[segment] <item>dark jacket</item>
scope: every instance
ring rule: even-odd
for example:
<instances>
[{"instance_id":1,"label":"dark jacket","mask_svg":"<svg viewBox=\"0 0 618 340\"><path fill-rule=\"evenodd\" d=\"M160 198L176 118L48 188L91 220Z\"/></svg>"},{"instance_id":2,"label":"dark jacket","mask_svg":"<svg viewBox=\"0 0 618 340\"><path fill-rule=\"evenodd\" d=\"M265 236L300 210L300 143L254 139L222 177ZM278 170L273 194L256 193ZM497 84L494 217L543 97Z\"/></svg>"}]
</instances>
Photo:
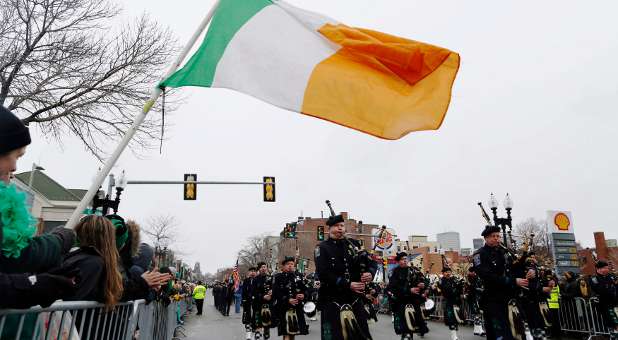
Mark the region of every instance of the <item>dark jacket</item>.
<instances>
[{"instance_id":1,"label":"dark jacket","mask_svg":"<svg viewBox=\"0 0 618 340\"><path fill-rule=\"evenodd\" d=\"M514 293L516 286L516 281L511 272L511 264L508 259L507 255L503 249L498 247L491 247L485 245L473 254L473 264L477 274L483 282L484 290L481 297L485 301L507 302Z\"/></svg>"},{"instance_id":2,"label":"dark jacket","mask_svg":"<svg viewBox=\"0 0 618 340\"><path fill-rule=\"evenodd\" d=\"M425 279L422 273L414 267L400 267L398 266L392 271L387 289L392 302L399 305L403 305L411 303L419 304L427 300L421 295L422 291L417 294L413 294L410 289L417 287L419 283L424 283Z\"/></svg>"},{"instance_id":3,"label":"dark jacket","mask_svg":"<svg viewBox=\"0 0 618 340\"><path fill-rule=\"evenodd\" d=\"M75 240L75 235L74 230L60 227L55 229L51 233L31 238L29 245L21 251L21 255L17 258L8 258L0 253L0 272L5 273L39 273L44 272L61 264L62 256L70 250ZM1 235L2 226L0 222L0 233Z\"/></svg>"},{"instance_id":4,"label":"dark jacket","mask_svg":"<svg viewBox=\"0 0 618 340\"><path fill-rule=\"evenodd\" d=\"M360 281L361 271L358 260L354 255L355 250L354 248L359 246L356 240L348 239L336 240L328 238L328 240L321 242L315 254L316 268L316 272L320 280L319 297L319 305L335 301L341 303L352 303L360 296L354 293L350 288L351 282L356 282ZM374 276L377 269L377 265L374 261L366 270Z\"/></svg>"},{"instance_id":5,"label":"dark jacket","mask_svg":"<svg viewBox=\"0 0 618 340\"><path fill-rule=\"evenodd\" d=\"M82 247L67 254L64 259L63 267L70 269L77 268L80 270L80 274L75 292L65 299L69 301L81 301L79 300L104 302L104 286L106 278L104 261L97 249L93 247Z\"/></svg>"}]
</instances>

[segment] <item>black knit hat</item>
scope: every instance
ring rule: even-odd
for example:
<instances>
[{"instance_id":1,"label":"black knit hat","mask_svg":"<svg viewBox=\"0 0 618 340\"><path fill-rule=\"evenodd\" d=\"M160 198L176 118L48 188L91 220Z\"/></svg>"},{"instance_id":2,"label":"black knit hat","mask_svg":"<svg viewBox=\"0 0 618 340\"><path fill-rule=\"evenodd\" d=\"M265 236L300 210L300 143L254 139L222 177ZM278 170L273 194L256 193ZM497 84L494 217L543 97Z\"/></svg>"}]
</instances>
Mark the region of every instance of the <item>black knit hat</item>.
<instances>
[{"instance_id":1,"label":"black knit hat","mask_svg":"<svg viewBox=\"0 0 618 340\"><path fill-rule=\"evenodd\" d=\"M451 268L450 267L446 267L446 266L442 268L442 273L447 272L452 272Z\"/></svg>"},{"instance_id":2,"label":"black knit hat","mask_svg":"<svg viewBox=\"0 0 618 340\"><path fill-rule=\"evenodd\" d=\"M0 106L0 154L4 154L28 145L31 143L31 140L28 128L22 123L20 119L11 112L2 106Z\"/></svg>"}]
</instances>

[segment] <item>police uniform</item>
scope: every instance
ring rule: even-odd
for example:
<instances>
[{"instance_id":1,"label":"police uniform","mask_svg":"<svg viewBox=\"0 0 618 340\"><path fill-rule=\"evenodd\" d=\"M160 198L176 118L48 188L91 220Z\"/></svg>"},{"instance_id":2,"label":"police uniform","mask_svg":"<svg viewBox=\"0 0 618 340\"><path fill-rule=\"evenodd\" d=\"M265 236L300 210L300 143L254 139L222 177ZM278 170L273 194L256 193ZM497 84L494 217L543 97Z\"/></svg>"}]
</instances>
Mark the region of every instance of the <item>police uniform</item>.
<instances>
[{"instance_id":1,"label":"police uniform","mask_svg":"<svg viewBox=\"0 0 618 340\"><path fill-rule=\"evenodd\" d=\"M243 306L242 322L245 326L246 332L254 332L256 328L255 319L254 300L256 296L255 292L256 288L255 282L255 278L248 277L243 281L242 290L242 308ZM246 335L249 337L249 334Z\"/></svg>"},{"instance_id":2,"label":"police uniform","mask_svg":"<svg viewBox=\"0 0 618 340\"><path fill-rule=\"evenodd\" d=\"M420 306L426 299L421 292L417 294L412 293L411 289L416 288L421 283L425 283L425 279L422 273L416 267L403 267L399 266L392 270L387 290L393 312L394 320L393 324L395 333L402 336L402 338L411 337L413 332L417 332L424 335L428 330L423 318ZM412 305L414 309L413 319L409 317L406 319L405 313L407 305Z\"/></svg>"},{"instance_id":3,"label":"police uniform","mask_svg":"<svg viewBox=\"0 0 618 340\"><path fill-rule=\"evenodd\" d=\"M517 300L521 307L529 328L534 338L543 338L545 335L545 322L540 307L540 302L546 302L548 296L543 291L542 279L534 259L529 258L524 262L526 263L516 277L525 277L527 272L531 270L535 273L535 277L528 279L528 289L522 290ZM531 256L535 254L530 254Z\"/></svg>"},{"instance_id":4,"label":"police uniform","mask_svg":"<svg viewBox=\"0 0 618 340\"><path fill-rule=\"evenodd\" d=\"M316 272L320 280L320 286L318 296L318 308L321 314L321 340L362 340L371 339L367 322L368 314L364 307L363 296L352 291L350 287L352 282L360 282L362 268L357 251L361 247L357 241L350 239L329 239L321 242L315 252ZM340 214L329 218L326 225L332 226L345 221ZM377 269L377 265L373 260L366 264L364 270L374 275ZM342 328L342 319L346 328Z\"/></svg>"},{"instance_id":5,"label":"police uniform","mask_svg":"<svg viewBox=\"0 0 618 340\"><path fill-rule=\"evenodd\" d=\"M481 295L484 289L482 283L481 279L476 275L474 267L470 267L465 290L466 290L466 298L470 307L470 310L474 325L474 335L478 335L482 336L486 334L483 328L483 319L479 303Z\"/></svg>"},{"instance_id":6,"label":"police uniform","mask_svg":"<svg viewBox=\"0 0 618 340\"><path fill-rule=\"evenodd\" d=\"M273 293L275 301L274 309L278 323L278 336L291 335L304 335L308 334L308 327L306 323L303 308L303 301L301 301L295 306L289 303L289 299L295 299L298 293L306 296L306 288L302 277L299 273L293 272L282 272L275 275L273 281Z\"/></svg>"},{"instance_id":7,"label":"police uniform","mask_svg":"<svg viewBox=\"0 0 618 340\"><path fill-rule=\"evenodd\" d=\"M463 289L462 285L455 277L451 276L450 278L442 277L439 284L442 293L443 299L444 321L446 326L448 326L450 331L458 330L458 322L456 314L455 306L461 306L461 297ZM447 268L443 268L443 274L446 270L451 271Z\"/></svg>"},{"instance_id":8,"label":"police uniform","mask_svg":"<svg viewBox=\"0 0 618 340\"><path fill-rule=\"evenodd\" d=\"M274 327L274 323L272 311L272 307L273 297L270 301L266 301L264 298L272 288L272 276L268 274L259 274L254 280L255 288L252 308L254 312L254 323L257 328L264 328L264 338L269 340L270 336L269 328Z\"/></svg>"},{"instance_id":9,"label":"police uniform","mask_svg":"<svg viewBox=\"0 0 618 340\"><path fill-rule=\"evenodd\" d=\"M592 290L597 298L600 311L605 325L615 334L616 327L618 326L618 317L616 313L616 308L618 305L618 298L616 282L616 278L612 275L600 275L598 273L590 278L590 285ZM598 261L596 265L597 269L608 265L605 261Z\"/></svg>"},{"instance_id":10,"label":"police uniform","mask_svg":"<svg viewBox=\"0 0 618 340\"><path fill-rule=\"evenodd\" d=\"M488 340L498 339L509 340L513 339L508 322L508 302L512 297L516 287L516 281L510 270L511 264L507 253L501 246L490 247L486 244L475 252L473 256L474 267L477 274L483 283L484 289L481 295L481 299L480 304L484 314L484 318L486 334ZM482 236L486 236L495 232L500 232L500 227L489 226L483 231Z\"/></svg>"}]
</instances>

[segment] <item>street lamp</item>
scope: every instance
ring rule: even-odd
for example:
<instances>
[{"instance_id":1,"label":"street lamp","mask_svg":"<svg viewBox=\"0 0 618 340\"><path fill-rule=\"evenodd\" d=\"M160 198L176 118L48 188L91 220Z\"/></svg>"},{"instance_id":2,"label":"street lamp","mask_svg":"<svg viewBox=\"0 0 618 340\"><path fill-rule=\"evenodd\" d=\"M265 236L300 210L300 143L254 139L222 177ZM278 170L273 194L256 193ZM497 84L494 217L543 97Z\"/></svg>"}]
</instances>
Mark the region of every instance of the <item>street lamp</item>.
<instances>
[{"instance_id":1,"label":"street lamp","mask_svg":"<svg viewBox=\"0 0 618 340\"><path fill-rule=\"evenodd\" d=\"M504 206L507 213L507 218L502 218L498 217L497 212L498 206L498 202L493 193L491 193L488 204L493 214L494 225L502 228L504 245L507 246L508 244L507 233L511 236L512 230L512 221L511 212L514 204L509 194L506 195L504 202ZM507 225L509 229L508 232L506 231ZM508 237L511 239L512 241L512 237Z\"/></svg>"},{"instance_id":2,"label":"street lamp","mask_svg":"<svg viewBox=\"0 0 618 340\"><path fill-rule=\"evenodd\" d=\"M109 174L108 189L107 193L100 189L97 193L93 199L92 204L92 210L96 212L99 207L102 207L102 214L106 216L111 208L115 214L118 212L120 200L120 197L127 184L127 180L126 178L125 171L122 171L117 183L113 174ZM111 196L115 186L116 191L115 198L111 200Z\"/></svg>"},{"instance_id":3,"label":"street lamp","mask_svg":"<svg viewBox=\"0 0 618 340\"><path fill-rule=\"evenodd\" d=\"M33 163L29 178L28 187L30 189L32 189L32 187L34 176L35 171L41 171L46 170L41 166L40 166L35 163Z\"/></svg>"}]
</instances>

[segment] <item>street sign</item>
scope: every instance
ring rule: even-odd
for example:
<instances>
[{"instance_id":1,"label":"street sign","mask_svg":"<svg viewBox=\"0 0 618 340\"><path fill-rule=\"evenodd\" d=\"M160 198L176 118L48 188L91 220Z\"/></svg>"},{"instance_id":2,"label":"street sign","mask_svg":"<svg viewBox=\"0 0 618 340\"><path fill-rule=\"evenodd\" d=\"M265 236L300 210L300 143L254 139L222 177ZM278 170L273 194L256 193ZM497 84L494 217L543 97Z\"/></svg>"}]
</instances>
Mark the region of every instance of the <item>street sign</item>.
<instances>
[{"instance_id":1,"label":"street sign","mask_svg":"<svg viewBox=\"0 0 618 340\"><path fill-rule=\"evenodd\" d=\"M263 198L264 202L274 202L276 201L275 190L275 177L263 177Z\"/></svg>"},{"instance_id":2,"label":"street sign","mask_svg":"<svg viewBox=\"0 0 618 340\"><path fill-rule=\"evenodd\" d=\"M183 188L184 200L196 200L196 192L197 184L195 183L184 183ZM187 182L196 182L197 180L197 174L184 174L184 181Z\"/></svg>"}]
</instances>

